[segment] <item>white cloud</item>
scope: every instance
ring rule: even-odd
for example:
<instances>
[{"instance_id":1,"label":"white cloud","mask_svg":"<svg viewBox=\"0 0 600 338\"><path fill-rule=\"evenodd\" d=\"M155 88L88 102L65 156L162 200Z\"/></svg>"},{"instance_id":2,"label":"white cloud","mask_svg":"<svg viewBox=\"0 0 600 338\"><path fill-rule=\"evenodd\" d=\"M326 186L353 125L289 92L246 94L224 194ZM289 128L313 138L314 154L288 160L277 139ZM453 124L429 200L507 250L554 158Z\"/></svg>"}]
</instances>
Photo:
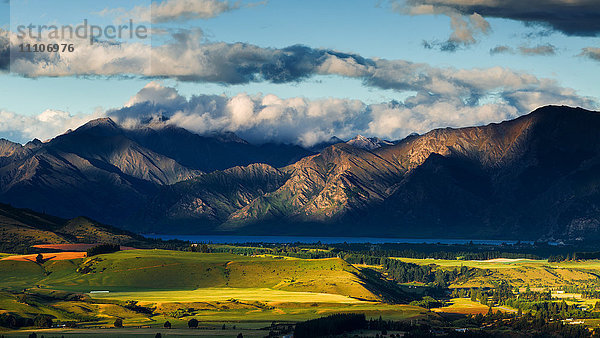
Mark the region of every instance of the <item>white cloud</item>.
<instances>
[{"instance_id":1,"label":"white cloud","mask_svg":"<svg viewBox=\"0 0 600 338\"><path fill-rule=\"evenodd\" d=\"M239 1L234 2L218 0L165 0L161 1L153 1L150 6L136 6L130 10L126 10L123 8L107 8L97 14L105 16L111 16L116 18L116 22L122 22L131 19L137 22L151 22L155 23L174 22L201 19L206 19L213 18L224 13L229 12L244 7L252 7L264 3L253 3L242 6Z\"/></svg>"},{"instance_id":2,"label":"white cloud","mask_svg":"<svg viewBox=\"0 0 600 338\"><path fill-rule=\"evenodd\" d=\"M173 101L179 101L183 99L174 88L162 86L159 82L151 81L127 102L124 106L126 107L130 107L138 103L149 102L153 104L159 104L163 105L168 104L173 104Z\"/></svg>"},{"instance_id":3,"label":"white cloud","mask_svg":"<svg viewBox=\"0 0 600 338\"><path fill-rule=\"evenodd\" d=\"M575 106L594 107L596 102L579 97L573 90L558 87L553 81L545 80L540 83L540 89L514 90L484 97L486 103L473 104L462 99L453 92L448 95L420 92L402 102L392 102L368 105L358 100L338 99L333 98L314 100L299 97L284 99L271 94L252 96L242 93L230 98L222 96L200 95L189 98L173 97L174 88L164 88L157 83L149 85L155 89L155 93L167 95L170 99L166 100L154 96L151 101L144 101L140 98L145 95L145 87L134 99L135 105L121 109L110 111L108 115L119 121L147 121L157 114L168 119L163 123L176 125L201 134L216 132L231 131L254 143L279 142L301 144L307 146L327 140L331 137L350 138L358 134L394 139L402 138L413 132L423 133L438 127L462 127L498 122L516 117L543 105L552 104L565 104ZM501 68L495 68L489 71L483 70L456 72L453 80L465 83L478 83L481 91L506 87L527 87L527 83L540 81L533 77L513 74ZM431 87L440 87L441 85L433 83ZM436 92L444 92L438 88Z\"/></svg>"},{"instance_id":4,"label":"white cloud","mask_svg":"<svg viewBox=\"0 0 600 338\"><path fill-rule=\"evenodd\" d=\"M489 70L456 71L449 74L439 74L434 78L447 76L448 82L441 84L432 80L428 85L433 91L420 91L401 102L390 102L368 105L358 100L331 98L311 100L302 97L282 98L272 94L262 95L250 95L243 93L230 97L214 95L197 95L187 98L180 95L175 88L167 87L158 82L150 82L128 101L123 107L105 112L99 110L90 115L73 115L63 111L47 110L35 116L26 116L0 110L0 136L16 141L23 142L34 138L47 139L75 128L94 118L109 116L125 127L135 127L148 124L157 127L168 124L178 126L200 134L209 134L215 132L233 132L253 143L278 142L299 144L309 146L336 136L347 140L359 134L389 139L400 139L413 132L423 133L435 128L446 127L463 127L498 122L516 117L546 104L561 104L593 108L598 104L594 101L580 97L571 89L559 87L552 80L539 80L534 77L516 74L501 68L494 68ZM460 97L475 93L450 84L463 83L465 87L483 93L476 104ZM528 87L529 83L536 83L536 87Z\"/></svg>"},{"instance_id":5,"label":"white cloud","mask_svg":"<svg viewBox=\"0 0 600 338\"><path fill-rule=\"evenodd\" d=\"M466 0L390 0L393 10L404 14L417 15L443 14L452 17L459 15L464 16L471 16L477 13L478 17L472 18L474 27L483 27L488 26L484 18L500 18L516 20L529 24L537 24L550 27L567 35L584 36L597 36L600 32L600 3L596 0Z\"/></svg>"},{"instance_id":6,"label":"white cloud","mask_svg":"<svg viewBox=\"0 0 600 338\"><path fill-rule=\"evenodd\" d=\"M74 129L87 122L92 119L104 116L104 111L98 110L91 114L85 115L73 115L64 111L48 109L37 115L22 115L4 110L0 110L0 136L16 142L25 142L37 138L43 140L49 139L65 132L70 129Z\"/></svg>"},{"instance_id":7,"label":"white cloud","mask_svg":"<svg viewBox=\"0 0 600 338\"><path fill-rule=\"evenodd\" d=\"M530 74L499 67L483 69L458 69L446 67L433 67L424 63L416 63L404 60L369 59L358 55L323 49L315 49L303 46L293 46L281 49L267 48L241 43L200 43L200 31L183 31L175 34L171 43L151 48L139 43L121 44L97 43L93 45L86 44L77 47L74 53L19 53L10 70L28 77L88 75L103 76L140 76L150 78L172 78L184 81L209 82L228 84L238 84L266 81L276 83L297 82L316 75L335 75L362 80L366 86L402 92L406 91L443 96L446 100L457 98L477 106L479 98L493 94L501 97L505 93L545 91L551 93L560 92L560 85L554 81L538 78ZM176 95L171 90L169 94L159 95L155 90L169 90L149 86L140 95L160 96L165 100ZM573 101L579 101L589 106L593 99L579 97L573 92ZM530 53L539 53L539 46L524 51ZM586 51L588 57L594 55L591 49ZM554 47L541 45L544 50Z\"/></svg>"},{"instance_id":8,"label":"white cloud","mask_svg":"<svg viewBox=\"0 0 600 338\"><path fill-rule=\"evenodd\" d=\"M583 56L589 58L593 60L600 61L600 48L590 47L586 47L585 49L584 47L579 55L579 56Z\"/></svg>"}]
</instances>

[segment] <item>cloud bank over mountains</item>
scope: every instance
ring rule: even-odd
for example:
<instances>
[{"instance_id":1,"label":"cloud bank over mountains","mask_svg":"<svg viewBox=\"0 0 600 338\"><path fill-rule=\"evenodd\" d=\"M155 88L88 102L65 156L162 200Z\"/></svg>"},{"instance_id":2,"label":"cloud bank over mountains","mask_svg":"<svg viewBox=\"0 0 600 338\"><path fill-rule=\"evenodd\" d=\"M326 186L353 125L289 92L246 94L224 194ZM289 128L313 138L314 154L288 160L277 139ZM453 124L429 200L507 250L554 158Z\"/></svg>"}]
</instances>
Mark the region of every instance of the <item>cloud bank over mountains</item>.
<instances>
[{"instance_id":1,"label":"cloud bank over mountains","mask_svg":"<svg viewBox=\"0 0 600 338\"><path fill-rule=\"evenodd\" d=\"M301 97L281 98L271 94L263 95L249 95L243 92L232 97L221 95L195 95L189 98L180 95L175 88L163 86L160 82L151 81L122 107L106 111L98 111L91 115L71 115L66 112L48 110L36 116L25 116L0 110L0 136L21 142L35 138L46 139L78 126L94 118L108 116L127 128L146 126L157 128L167 125L176 125L200 134L208 134L216 132L233 132L253 143L273 142L299 144L307 147L326 140L335 135L346 140L358 134L380 137L386 139L400 139L413 132L422 133L441 127L460 127L498 122L519 116L541 105L550 103L583 106L596 105L591 99L581 98L569 90L548 84L548 91L517 91L505 92L503 99L488 103L470 104L452 95L448 96L418 93L402 102L393 101L376 104L366 104L358 100L331 98L312 100ZM512 82L519 83L517 79L507 80L506 87ZM469 75L488 77L483 72ZM497 69L498 75L503 74L502 69Z\"/></svg>"}]
</instances>

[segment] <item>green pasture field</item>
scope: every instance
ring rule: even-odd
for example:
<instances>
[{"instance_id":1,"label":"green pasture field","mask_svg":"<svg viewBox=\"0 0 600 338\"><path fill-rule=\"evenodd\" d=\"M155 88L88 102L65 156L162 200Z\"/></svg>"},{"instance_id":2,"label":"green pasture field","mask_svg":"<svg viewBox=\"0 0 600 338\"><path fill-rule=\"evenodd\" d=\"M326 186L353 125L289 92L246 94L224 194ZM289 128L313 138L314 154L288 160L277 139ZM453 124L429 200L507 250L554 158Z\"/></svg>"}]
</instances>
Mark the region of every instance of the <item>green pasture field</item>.
<instances>
[{"instance_id":1,"label":"green pasture field","mask_svg":"<svg viewBox=\"0 0 600 338\"><path fill-rule=\"evenodd\" d=\"M248 256L220 253L213 254L159 250L129 250L86 258L48 261L41 265L31 261L0 260L0 313L7 312L27 317L43 314L50 315L58 321L76 321L80 327L91 329L85 333L118 337L118 329L109 329L117 318L122 318L125 327L146 327L160 329L167 319L178 329L186 329L188 319L195 318L209 328L219 328L223 324L251 330L269 326L272 321L285 322L297 322L341 312L363 313L370 317L397 320L430 316L425 309L413 306L382 303L376 286L363 276L358 268L338 258L322 259L287 259L272 255ZM132 301L139 306L151 309L151 313L143 313L128 306ZM81 331L58 331L66 336ZM107 293L91 293L91 291L110 291ZM237 332L230 331L231 336L237 336ZM266 335L263 330L258 336Z\"/></svg>"}]
</instances>

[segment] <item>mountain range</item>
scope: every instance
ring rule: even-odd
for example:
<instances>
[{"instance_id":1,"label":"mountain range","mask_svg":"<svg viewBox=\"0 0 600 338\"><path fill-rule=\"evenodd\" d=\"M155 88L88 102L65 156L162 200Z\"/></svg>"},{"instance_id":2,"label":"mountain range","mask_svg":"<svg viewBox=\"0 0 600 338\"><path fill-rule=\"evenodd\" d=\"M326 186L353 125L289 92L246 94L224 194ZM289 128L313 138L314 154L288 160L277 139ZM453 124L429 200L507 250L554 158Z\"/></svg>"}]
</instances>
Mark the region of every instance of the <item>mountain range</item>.
<instances>
[{"instance_id":1,"label":"mountain range","mask_svg":"<svg viewBox=\"0 0 600 338\"><path fill-rule=\"evenodd\" d=\"M75 130L45 142L35 140L23 145L0 139L0 201L63 217L85 216L132 231L177 234L202 234L311 235L440 238L559 239L600 239L600 113L562 106L546 106L513 120L478 127L437 129L422 135L414 135L394 142L360 136L346 142L336 138L308 149L293 145L274 144L252 145L233 134L198 135L174 126L126 129L107 119L94 120Z\"/></svg>"}]
</instances>

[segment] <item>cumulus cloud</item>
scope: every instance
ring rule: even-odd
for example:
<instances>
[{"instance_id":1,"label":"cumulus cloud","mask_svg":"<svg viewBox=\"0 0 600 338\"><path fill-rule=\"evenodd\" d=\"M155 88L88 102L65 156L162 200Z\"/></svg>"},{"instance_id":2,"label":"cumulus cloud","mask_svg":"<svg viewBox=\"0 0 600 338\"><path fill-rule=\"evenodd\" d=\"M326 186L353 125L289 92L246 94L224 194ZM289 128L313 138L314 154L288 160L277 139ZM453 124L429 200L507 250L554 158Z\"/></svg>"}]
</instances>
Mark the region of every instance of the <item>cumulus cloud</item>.
<instances>
[{"instance_id":1,"label":"cumulus cloud","mask_svg":"<svg viewBox=\"0 0 600 338\"><path fill-rule=\"evenodd\" d=\"M138 43L124 44L97 43L93 45L85 44L76 48L74 53L15 53L18 57L13 59L11 71L28 77L80 75L116 76L130 75L151 78L173 78L178 80L230 84L240 84L265 81L276 83L298 82L316 75L335 75L362 80L366 86L399 91L408 91L446 96L454 96L475 105L481 97L492 92L534 90L545 81L532 75L498 67L483 69L461 69L433 67L427 64L400 60L372 59L353 54L324 49L318 49L297 45L281 49L265 48L249 44L201 43L195 31L183 31L176 34L171 43L152 48Z\"/></svg>"},{"instance_id":2,"label":"cumulus cloud","mask_svg":"<svg viewBox=\"0 0 600 338\"><path fill-rule=\"evenodd\" d=\"M483 17L503 18L521 21L527 24L539 24L561 32L567 35L580 36L597 36L600 32L600 3L596 0L531 0L527 1L517 0L391 0L392 8L397 11L413 15L436 14L444 14L451 17L458 14L468 16L477 13Z\"/></svg>"},{"instance_id":3,"label":"cumulus cloud","mask_svg":"<svg viewBox=\"0 0 600 338\"><path fill-rule=\"evenodd\" d=\"M452 32L449 38L445 42L433 41L423 41L423 47L430 49L437 48L443 51L453 52L462 47L464 47L477 43L476 36L489 34L491 30L490 24L477 12L466 14L448 6L436 6L424 3L399 1L391 1L393 10L402 14L415 15L435 15L442 14L450 17L450 24Z\"/></svg>"},{"instance_id":4,"label":"cumulus cloud","mask_svg":"<svg viewBox=\"0 0 600 338\"><path fill-rule=\"evenodd\" d=\"M492 30L488 22L481 16L477 13L467 16L463 16L455 12L451 11L447 14L450 16L452 32L450 37L445 42L433 41L424 41L423 46L428 49L432 49L436 48L442 51L453 52L463 47L475 44L477 41L476 36L487 34Z\"/></svg>"},{"instance_id":5,"label":"cumulus cloud","mask_svg":"<svg viewBox=\"0 0 600 338\"><path fill-rule=\"evenodd\" d=\"M109 111L107 115L127 127L136 127L152 121L153 125L162 124L170 124L182 127L200 134L216 132L234 132L246 140L257 143L278 142L300 144L308 146L329 138L333 135L351 138L358 132L365 131L369 120L367 105L358 100L339 99L333 98L312 101L301 97L283 99L271 94L251 96L243 93L230 97L215 95L195 95L188 99L179 95L175 89L163 86L156 82L151 82L130 100L125 107ZM152 91L152 97L147 96Z\"/></svg>"},{"instance_id":6,"label":"cumulus cloud","mask_svg":"<svg viewBox=\"0 0 600 338\"><path fill-rule=\"evenodd\" d=\"M101 117L105 114L99 110L91 114L86 114L74 115L64 111L49 109L37 115L23 115L8 111L0 110L0 137L22 143L36 138L44 140L54 137L65 132L70 129L74 129L88 121L95 118Z\"/></svg>"},{"instance_id":7,"label":"cumulus cloud","mask_svg":"<svg viewBox=\"0 0 600 338\"><path fill-rule=\"evenodd\" d=\"M453 80L463 83L478 82L481 95L473 99L462 99L460 90L441 80L431 86L437 86L436 92L422 90L400 102L394 101L375 104L366 104L358 100L331 98L312 100L301 97L283 98L270 94L249 95L244 92L231 97L220 95L195 95L187 98L179 94L177 90L154 81L150 82L135 95L122 107L105 111L98 111L90 115L73 115L63 111L47 110L36 116L26 116L0 110L0 137L22 142L35 138L46 139L75 128L91 119L108 116L127 128L150 126L157 128L167 125L175 125L200 134L211 134L215 132L233 132L253 143L279 142L310 146L336 136L347 140L359 134L389 139L400 139L414 132L423 133L435 128L446 127L462 127L497 122L516 117L545 104L561 104L593 108L597 106L596 101L578 96L573 90L560 87L550 80L537 80L533 77L516 76L498 68L490 70L466 71L455 71ZM526 86L519 89L520 84L539 81L539 86L535 88Z\"/></svg>"},{"instance_id":8,"label":"cumulus cloud","mask_svg":"<svg viewBox=\"0 0 600 338\"><path fill-rule=\"evenodd\" d=\"M151 22L155 23L176 22L198 19L207 19L215 17L223 13L229 12L244 7L240 2L231 3L230 1L214 0L166 0L158 2L152 2L150 6L136 6L130 10L126 10L122 8L109 8L105 9L98 14L105 16L110 16L115 17L119 22L130 18L139 22ZM265 3L251 3L244 6L250 7Z\"/></svg>"},{"instance_id":9,"label":"cumulus cloud","mask_svg":"<svg viewBox=\"0 0 600 338\"><path fill-rule=\"evenodd\" d=\"M423 133L438 127L461 127L501 121L519 116L540 106L553 103L593 108L596 104L593 100L579 97L574 91L556 86L552 81L544 80L541 86L543 90L518 90L502 92L495 98L486 97L486 103L473 105L457 96L420 92L402 102L394 101L368 105L358 100L328 98L317 100L310 100L300 97L284 99L271 94L253 96L242 93L232 97L213 95L197 95L187 99L177 94L175 89L163 86L156 82L151 82L129 101L132 105L109 111L107 115L128 127L135 127L150 121L155 125L171 124L202 134L216 132L234 132L253 143L276 142L292 143L308 146L327 140L333 136L347 139L359 134L391 139L402 138L413 132ZM466 82L480 78L492 78L480 88L486 88L503 77L506 88L523 81L523 79L507 76L500 68L491 72L468 73L457 73L456 78Z\"/></svg>"},{"instance_id":10,"label":"cumulus cloud","mask_svg":"<svg viewBox=\"0 0 600 338\"><path fill-rule=\"evenodd\" d=\"M600 48L590 47L586 47L585 49L584 47L579 55L580 56L581 56L589 58L593 60L600 61Z\"/></svg>"}]
</instances>

